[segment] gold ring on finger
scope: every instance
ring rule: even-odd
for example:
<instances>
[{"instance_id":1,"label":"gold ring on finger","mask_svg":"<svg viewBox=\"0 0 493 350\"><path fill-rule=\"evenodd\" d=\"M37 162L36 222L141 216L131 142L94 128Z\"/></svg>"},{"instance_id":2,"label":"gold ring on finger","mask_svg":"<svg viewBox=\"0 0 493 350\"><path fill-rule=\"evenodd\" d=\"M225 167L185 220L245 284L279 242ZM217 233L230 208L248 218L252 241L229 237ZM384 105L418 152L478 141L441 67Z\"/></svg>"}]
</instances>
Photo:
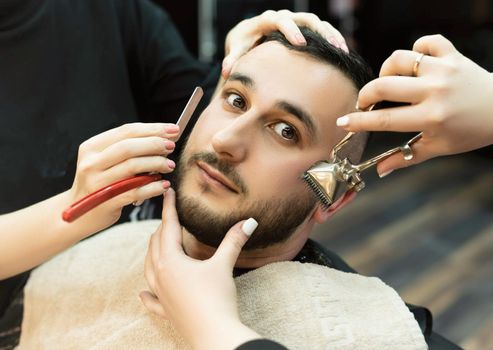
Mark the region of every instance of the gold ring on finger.
<instances>
[{"instance_id":1,"label":"gold ring on finger","mask_svg":"<svg viewBox=\"0 0 493 350\"><path fill-rule=\"evenodd\" d=\"M423 59L424 55L423 53L420 53L416 58L413 65L412 72L412 76L417 77L418 75L418 69L422 59Z\"/></svg>"}]
</instances>

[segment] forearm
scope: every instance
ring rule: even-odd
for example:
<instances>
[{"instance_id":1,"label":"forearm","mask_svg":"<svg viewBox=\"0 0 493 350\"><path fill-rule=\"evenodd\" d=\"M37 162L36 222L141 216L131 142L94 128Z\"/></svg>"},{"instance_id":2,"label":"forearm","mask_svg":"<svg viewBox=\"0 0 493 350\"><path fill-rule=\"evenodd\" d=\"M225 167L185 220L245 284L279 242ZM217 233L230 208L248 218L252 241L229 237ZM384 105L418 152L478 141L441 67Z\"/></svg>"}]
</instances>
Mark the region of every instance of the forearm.
<instances>
[{"instance_id":1,"label":"forearm","mask_svg":"<svg viewBox=\"0 0 493 350\"><path fill-rule=\"evenodd\" d=\"M86 224L84 219L70 224L63 221L60 214L70 203L68 191L60 194L21 210L0 216L0 280L33 268L59 252L67 248L92 233L90 226Z\"/></svg>"},{"instance_id":2,"label":"forearm","mask_svg":"<svg viewBox=\"0 0 493 350\"><path fill-rule=\"evenodd\" d=\"M99 189L126 178L142 173L170 173L175 165L166 158L173 151L175 144L170 139L177 136L179 129L176 125L160 123L131 123L106 131L87 140L79 147L79 151L76 175L71 189L53 197L21 210L0 216L0 280L34 267L86 237L108 227L117 222L121 215L122 208L127 205L163 194L170 185L169 181L158 180L127 191L102 203L71 223L63 221L62 212L76 201Z\"/></svg>"}]
</instances>

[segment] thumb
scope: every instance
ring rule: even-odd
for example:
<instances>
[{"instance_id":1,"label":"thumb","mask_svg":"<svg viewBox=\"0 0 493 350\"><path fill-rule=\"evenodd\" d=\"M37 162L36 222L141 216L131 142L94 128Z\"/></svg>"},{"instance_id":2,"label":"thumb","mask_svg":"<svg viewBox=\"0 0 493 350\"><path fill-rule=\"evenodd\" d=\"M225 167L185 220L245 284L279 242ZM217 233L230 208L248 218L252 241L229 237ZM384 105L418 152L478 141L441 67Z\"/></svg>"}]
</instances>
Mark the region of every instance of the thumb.
<instances>
[{"instance_id":1,"label":"thumb","mask_svg":"<svg viewBox=\"0 0 493 350\"><path fill-rule=\"evenodd\" d=\"M229 267L233 268L240 253L244 245L255 230L257 228L258 224L256 220L250 217L248 220L238 223L231 228L225 236L219 247L214 255L214 258L222 260Z\"/></svg>"},{"instance_id":2,"label":"thumb","mask_svg":"<svg viewBox=\"0 0 493 350\"><path fill-rule=\"evenodd\" d=\"M233 56L229 55L223 59L222 64L221 76L225 79L227 79L229 76L231 72L233 64L235 60L235 59Z\"/></svg>"},{"instance_id":3,"label":"thumb","mask_svg":"<svg viewBox=\"0 0 493 350\"><path fill-rule=\"evenodd\" d=\"M221 74L224 79L228 78L234 65L239 58L243 55L254 45L255 41L248 40L244 40L240 46L240 44L236 44L222 61L222 67Z\"/></svg>"}]
</instances>

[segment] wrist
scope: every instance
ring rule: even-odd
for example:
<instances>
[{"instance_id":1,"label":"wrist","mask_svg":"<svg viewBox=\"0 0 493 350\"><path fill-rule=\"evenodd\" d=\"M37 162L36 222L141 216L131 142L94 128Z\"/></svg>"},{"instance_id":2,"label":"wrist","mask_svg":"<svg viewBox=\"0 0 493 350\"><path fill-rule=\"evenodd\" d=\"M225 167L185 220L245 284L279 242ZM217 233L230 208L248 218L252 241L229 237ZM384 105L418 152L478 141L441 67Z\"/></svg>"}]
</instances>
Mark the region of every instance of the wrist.
<instances>
[{"instance_id":1,"label":"wrist","mask_svg":"<svg viewBox=\"0 0 493 350\"><path fill-rule=\"evenodd\" d=\"M69 207L70 205L74 203L74 194L71 188L70 190L63 192L52 198L53 202L48 204L51 206L52 218L53 221L56 225L54 231L63 238L64 245L67 247L72 245L85 238L91 234L90 229L79 220L69 223L63 220L62 215L63 211Z\"/></svg>"},{"instance_id":2,"label":"wrist","mask_svg":"<svg viewBox=\"0 0 493 350\"><path fill-rule=\"evenodd\" d=\"M105 228L111 224L105 224L100 221L107 221L105 220L101 220L100 215L96 214L94 209L70 223L63 220L62 215L63 211L65 210L80 198L76 198L76 193L72 188L55 197L57 202L53 207L53 214L60 232L66 237L66 241L69 246L74 244Z\"/></svg>"}]
</instances>

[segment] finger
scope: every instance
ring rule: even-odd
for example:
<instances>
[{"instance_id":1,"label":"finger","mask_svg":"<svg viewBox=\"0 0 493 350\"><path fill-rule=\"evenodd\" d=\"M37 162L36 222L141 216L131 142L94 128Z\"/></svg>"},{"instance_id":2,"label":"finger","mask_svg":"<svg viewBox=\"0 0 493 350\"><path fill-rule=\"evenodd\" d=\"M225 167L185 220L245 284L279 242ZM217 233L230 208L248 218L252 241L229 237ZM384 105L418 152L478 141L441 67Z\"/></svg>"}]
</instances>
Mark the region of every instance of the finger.
<instances>
[{"instance_id":1,"label":"finger","mask_svg":"<svg viewBox=\"0 0 493 350\"><path fill-rule=\"evenodd\" d=\"M420 53L407 50L397 50L392 53L390 57L385 60L381 67L379 75L380 77L397 75L408 76L413 76L413 69L417 58L421 55ZM435 57L427 56L426 55L421 58L418 69L418 75L420 76L428 74L436 68L438 61Z\"/></svg>"},{"instance_id":2,"label":"finger","mask_svg":"<svg viewBox=\"0 0 493 350\"><path fill-rule=\"evenodd\" d=\"M296 45L306 45L306 41L299 28L296 24L291 18L286 17L278 20L278 29L286 38L291 44Z\"/></svg>"},{"instance_id":3,"label":"finger","mask_svg":"<svg viewBox=\"0 0 493 350\"><path fill-rule=\"evenodd\" d=\"M298 26L305 26L320 34L334 46L342 49L347 52L349 52L344 38L338 30L329 23L325 21L321 21L319 17L314 14L310 13L305 13L302 12L298 13L294 13L293 18L295 22Z\"/></svg>"},{"instance_id":4,"label":"finger","mask_svg":"<svg viewBox=\"0 0 493 350\"><path fill-rule=\"evenodd\" d=\"M81 145L82 150L89 149L95 152L100 151L106 148L110 145L127 138L135 138L153 136L157 136L167 138L175 137L179 133L179 128L176 124L162 123L131 123L129 124L125 124L119 127L106 131L91 138L86 141Z\"/></svg>"},{"instance_id":5,"label":"finger","mask_svg":"<svg viewBox=\"0 0 493 350\"><path fill-rule=\"evenodd\" d=\"M244 40L241 44L237 44L231 48L229 53L223 60L222 65L222 69L221 74L224 79L228 78L234 65L238 59L250 49L254 44L256 40ZM257 39L261 37L259 36Z\"/></svg>"},{"instance_id":6,"label":"finger","mask_svg":"<svg viewBox=\"0 0 493 350\"><path fill-rule=\"evenodd\" d=\"M171 188L169 188L164 198L163 208L162 215L163 227L165 228L165 232L162 233L160 237L160 249L167 252L174 253L178 252L183 253L182 242L182 237L181 226L179 222L178 215L176 209L176 195L175 191Z\"/></svg>"},{"instance_id":7,"label":"finger","mask_svg":"<svg viewBox=\"0 0 493 350\"><path fill-rule=\"evenodd\" d=\"M144 275L146 280L149 287L153 293L155 292L156 280L155 271L154 273L153 256L153 247L151 241L152 243L152 235L150 241L149 239L149 244L145 259L144 271Z\"/></svg>"},{"instance_id":8,"label":"finger","mask_svg":"<svg viewBox=\"0 0 493 350\"><path fill-rule=\"evenodd\" d=\"M97 190L123 180L130 179L139 174L148 173L168 173L172 171L176 164L171 160L160 156L155 156L153 157L146 157L130 159L111 168L105 171L96 171L90 162L82 162L78 165L77 170L78 174L85 174L85 176L91 176L91 180L90 185L93 190Z\"/></svg>"},{"instance_id":9,"label":"finger","mask_svg":"<svg viewBox=\"0 0 493 350\"><path fill-rule=\"evenodd\" d=\"M331 24L325 21L321 21L315 25L314 30L324 37L326 40L334 46L343 50L348 53L349 51L347 44L344 38L338 30L334 28Z\"/></svg>"},{"instance_id":10,"label":"finger","mask_svg":"<svg viewBox=\"0 0 493 350\"><path fill-rule=\"evenodd\" d=\"M148 184L135 189L130 190L115 197L107 202L108 205L115 205L121 207L128 205L135 202L142 202L147 199L162 195L167 191L170 186L170 182L167 180L158 180L160 181L155 181Z\"/></svg>"},{"instance_id":11,"label":"finger","mask_svg":"<svg viewBox=\"0 0 493 350\"><path fill-rule=\"evenodd\" d=\"M413 45L413 51L419 52L428 55L437 57L441 57L453 53L457 51L453 44L447 39L441 35L437 34L438 35L430 35L419 38Z\"/></svg>"},{"instance_id":12,"label":"finger","mask_svg":"<svg viewBox=\"0 0 493 350\"><path fill-rule=\"evenodd\" d=\"M163 224L161 223L155 233L152 234L149 243L148 252L149 258L146 262L149 267L149 279L152 284L149 284L152 293L156 292L157 283L156 281L159 276L156 276L156 269L159 271L160 264L166 257L161 254L160 248L161 236L163 233ZM163 273L162 271L157 273Z\"/></svg>"},{"instance_id":13,"label":"finger","mask_svg":"<svg viewBox=\"0 0 493 350\"><path fill-rule=\"evenodd\" d=\"M228 77L234 64L238 58L248 50L261 35L258 28L261 26L261 21L260 24L257 16L253 18L244 20L236 25L226 36L225 45L225 56L222 63L222 69L221 73L224 79Z\"/></svg>"},{"instance_id":14,"label":"finger","mask_svg":"<svg viewBox=\"0 0 493 350\"><path fill-rule=\"evenodd\" d=\"M154 295L147 291L142 291L139 295L140 298L145 307L151 312L163 318L167 319L167 315L165 310L163 306L161 305L159 301Z\"/></svg>"},{"instance_id":15,"label":"finger","mask_svg":"<svg viewBox=\"0 0 493 350\"><path fill-rule=\"evenodd\" d=\"M428 146L427 147L420 139L411 146L413 151L413 158L409 161L404 159L403 155L399 153L392 156L379 163L377 167L377 171L380 177L384 177L388 175L397 169L408 167L412 165L418 164L438 155L433 153Z\"/></svg>"},{"instance_id":16,"label":"finger","mask_svg":"<svg viewBox=\"0 0 493 350\"><path fill-rule=\"evenodd\" d=\"M341 33L328 22L320 20L318 16L312 13L306 12L296 12L291 14L290 18L291 17L298 26L302 26L307 27L323 36L323 37L329 41L334 41L334 46L337 46L343 43L344 44L346 43Z\"/></svg>"},{"instance_id":17,"label":"finger","mask_svg":"<svg viewBox=\"0 0 493 350\"><path fill-rule=\"evenodd\" d=\"M234 59L233 57L229 57L229 55L223 59L222 64L221 75L223 79L227 79L229 76L231 72L232 68L232 64L230 64L230 61L234 61Z\"/></svg>"},{"instance_id":18,"label":"finger","mask_svg":"<svg viewBox=\"0 0 493 350\"><path fill-rule=\"evenodd\" d=\"M255 31L247 31L244 37L240 38L231 37L226 40L236 44L230 48L228 53L223 60L221 74L226 80L229 75L236 61L254 46L257 41L264 35L276 30L278 30L294 45L306 45L306 41L298 27L294 21L289 17L294 14L287 10L282 10L278 12L267 10L256 18L255 27ZM252 20L248 20L238 25L244 28L253 27Z\"/></svg>"},{"instance_id":19,"label":"finger","mask_svg":"<svg viewBox=\"0 0 493 350\"><path fill-rule=\"evenodd\" d=\"M105 182L110 183L139 174L152 172L165 174L173 171L176 166L174 161L161 156L153 156L147 157L132 158L114 166L102 173Z\"/></svg>"},{"instance_id":20,"label":"finger","mask_svg":"<svg viewBox=\"0 0 493 350\"><path fill-rule=\"evenodd\" d=\"M153 274L154 272L154 265L159 263L159 262L161 258L161 253L160 249L161 245L161 236L163 232L163 226L162 221L161 223L157 229L151 236L149 240L149 253L151 257L152 269Z\"/></svg>"},{"instance_id":21,"label":"finger","mask_svg":"<svg viewBox=\"0 0 493 350\"><path fill-rule=\"evenodd\" d=\"M94 165L99 169L107 169L117 164L129 159L139 157L157 155L155 156L171 154L175 147L175 142L159 137L154 136L152 137L148 137L124 139L109 146L101 152L98 153L97 163Z\"/></svg>"},{"instance_id":22,"label":"finger","mask_svg":"<svg viewBox=\"0 0 493 350\"><path fill-rule=\"evenodd\" d=\"M402 102L414 104L420 102L425 98L426 94L422 81L413 77L393 76L386 77L381 77L371 81L360 90L358 98L358 106L363 110L372 105L378 102L383 101Z\"/></svg>"},{"instance_id":23,"label":"finger","mask_svg":"<svg viewBox=\"0 0 493 350\"><path fill-rule=\"evenodd\" d=\"M348 53L349 53L349 49L346 42L344 38L339 31L332 26L329 22L324 21L317 27L317 31L324 37L334 46L339 48Z\"/></svg>"},{"instance_id":24,"label":"finger","mask_svg":"<svg viewBox=\"0 0 493 350\"><path fill-rule=\"evenodd\" d=\"M257 221L252 218L250 218L243 222L238 223L231 228L225 236L217 250L214 255L214 259L220 260L229 267L233 268L241 251L241 250L248 239L257 227L258 225Z\"/></svg>"},{"instance_id":25,"label":"finger","mask_svg":"<svg viewBox=\"0 0 493 350\"><path fill-rule=\"evenodd\" d=\"M337 126L341 127L349 131L398 131L403 132L422 131L423 123L421 116L425 115L423 109L420 105L415 106L404 106L388 108L364 112L357 112L338 118L336 122Z\"/></svg>"}]
</instances>

